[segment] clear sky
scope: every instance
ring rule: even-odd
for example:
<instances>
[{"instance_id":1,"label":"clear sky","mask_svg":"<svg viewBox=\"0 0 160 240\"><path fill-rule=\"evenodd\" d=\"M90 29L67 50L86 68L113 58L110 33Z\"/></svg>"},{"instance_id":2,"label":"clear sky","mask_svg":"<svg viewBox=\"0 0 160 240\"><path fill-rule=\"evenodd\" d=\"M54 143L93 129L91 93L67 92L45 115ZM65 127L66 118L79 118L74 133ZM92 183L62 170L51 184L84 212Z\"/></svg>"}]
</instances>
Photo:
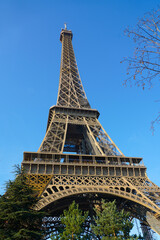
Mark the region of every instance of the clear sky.
<instances>
[{"instance_id":1,"label":"clear sky","mask_svg":"<svg viewBox=\"0 0 160 240\"><path fill-rule=\"evenodd\" d=\"M21 163L24 151L37 151L45 134L47 122L49 107L56 104L58 88L61 52L61 44L59 40L60 32L66 22L73 33L73 45L81 78L89 101L92 107L99 110L100 114L99 120L112 139L120 149L127 156L142 157L147 168L147 173L150 179L155 183L160 186L160 125L156 127L154 137L150 129L151 121L155 119L160 109L159 98L160 83L155 83L152 89L144 91L136 87L124 87L123 82L126 77L126 65L119 62L125 57L133 55L134 48L134 44L129 38L124 35L124 31L127 26L134 26L139 18L143 17L145 13L157 8L160 0L111 0L80 0L60 1L48 0L29 0L25 1L17 0L0 0L0 7L0 117L0 193L4 193L4 183L9 179L13 179L13 165Z\"/></svg>"}]
</instances>

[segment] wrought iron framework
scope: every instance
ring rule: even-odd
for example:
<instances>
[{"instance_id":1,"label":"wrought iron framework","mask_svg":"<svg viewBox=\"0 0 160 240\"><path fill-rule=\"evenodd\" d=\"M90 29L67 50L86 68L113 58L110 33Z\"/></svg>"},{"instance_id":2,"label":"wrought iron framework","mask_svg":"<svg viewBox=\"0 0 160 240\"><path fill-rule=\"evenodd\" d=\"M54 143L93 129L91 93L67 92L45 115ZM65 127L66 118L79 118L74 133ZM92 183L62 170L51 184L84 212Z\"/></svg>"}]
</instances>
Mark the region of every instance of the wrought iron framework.
<instances>
[{"instance_id":1,"label":"wrought iron framework","mask_svg":"<svg viewBox=\"0 0 160 240\"><path fill-rule=\"evenodd\" d=\"M88 101L82 85L77 66L72 44L72 39L73 35L71 31L63 29L60 36L60 40L62 43L62 49L59 88L58 92L57 105L50 107L46 133L38 152L24 152L24 157L22 165L27 174L27 180L38 192L40 199L36 206L36 210L47 209L53 216L57 216L70 201L74 199L78 202L91 201L93 205L97 199L99 202L102 197L106 199L112 199L116 198L122 208L130 211L132 215L140 220L145 230L150 227L155 231L160 234L160 221L160 188L148 179L146 172L146 167L143 165L142 158L125 157L103 128L98 120L99 112L91 107Z\"/></svg>"}]
</instances>

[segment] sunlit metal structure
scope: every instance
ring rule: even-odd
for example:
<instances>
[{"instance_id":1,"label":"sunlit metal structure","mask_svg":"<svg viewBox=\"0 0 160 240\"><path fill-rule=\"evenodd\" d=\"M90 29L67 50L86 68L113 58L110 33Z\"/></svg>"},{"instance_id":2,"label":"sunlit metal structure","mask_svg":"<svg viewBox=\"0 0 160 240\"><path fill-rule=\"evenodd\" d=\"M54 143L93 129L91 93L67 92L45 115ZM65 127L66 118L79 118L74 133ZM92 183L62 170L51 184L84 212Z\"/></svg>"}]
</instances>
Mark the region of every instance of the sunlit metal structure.
<instances>
[{"instance_id":1,"label":"sunlit metal structure","mask_svg":"<svg viewBox=\"0 0 160 240\"><path fill-rule=\"evenodd\" d=\"M142 158L136 157L126 157L111 139L98 120L99 112L91 107L86 96L79 74L72 44L73 33L65 28L61 30L60 39L62 46L59 88L58 93L57 104L49 109L49 113L46 133L41 145L37 152L24 152L24 156L22 166L25 170L27 174L27 181L38 192L40 199L36 206L37 210L45 209L50 213L52 221L46 220L46 226L53 227L53 223L59 216L62 211L74 200L79 203L81 208L89 210L103 198L109 200L115 199L119 207L131 212L132 217L135 217L140 220L143 226L144 232L150 227L160 235L160 226L159 222L160 214L160 188L148 179L146 172L146 168L142 162ZM146 239L151 239L151 237L146 237ZM148 232L145 236L149 236Z\"/></svg>"}]
</instances>

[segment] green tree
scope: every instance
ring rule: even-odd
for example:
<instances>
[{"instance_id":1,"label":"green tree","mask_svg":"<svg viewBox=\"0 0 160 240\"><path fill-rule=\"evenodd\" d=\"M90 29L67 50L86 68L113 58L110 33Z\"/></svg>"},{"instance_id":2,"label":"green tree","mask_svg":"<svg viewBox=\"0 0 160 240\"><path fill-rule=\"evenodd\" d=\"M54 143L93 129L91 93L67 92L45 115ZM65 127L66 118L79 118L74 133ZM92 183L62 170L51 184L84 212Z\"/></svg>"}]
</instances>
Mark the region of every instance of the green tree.
<instances>
[{"instance_id":1,"label":"green tree","mask_svg":"<svg viewBox=\"0 0 160 240\"><path fill-rule=\"evenodd\" d=\"M26 178L24 173L20 171L19 166L17 169L17 175L14 181L8 181L6 185L6 193L2 196L0 196L0 239L11 240L15 239L18 240L36 240L42 239L43 235L42 224L42 219L45 213L39 212L34 210L33 207L38 200L33 190L26 182Z\"/></svg>"},{"instance_id":2,"label":"green tree","mask_svg":"<svg viewBox=\"0 0 160 240\"><path fill-rule=\"evenodd\" d=\"M83 224L88 216L88 212L84 212L84 215L81 209L80 211L78 204L74 203L76 202L74 200L73 203L70 205L68 210L64 210L63 214L61 217L61 222L64 226L64 229L62 234L60 234L60 239L65 240L70 240L68 239L76 240L80 238L80 236L83 232Z\"/></svg>"},{"instance_id":3,"label":"green tree","mask_svg":"<svg viewBox=\"0 0 160 240\"><path fill-rule=\"evenodd\" d=\"M130 220L130 216L129 212L125 213L124 210L118 211L116 206L115 201L111 202L105 202L103 199L102 202L101 209L97 208L94 209L96 214L95 219L94 217L95 223L92 227L91 227L96 236L100 239L105 240L112 240L114 239L119 240L126 239L124 240L133 239L139 239L135 236L131 236L129 235L133 225L132 221Z\"/></svg>"}]
</instances>

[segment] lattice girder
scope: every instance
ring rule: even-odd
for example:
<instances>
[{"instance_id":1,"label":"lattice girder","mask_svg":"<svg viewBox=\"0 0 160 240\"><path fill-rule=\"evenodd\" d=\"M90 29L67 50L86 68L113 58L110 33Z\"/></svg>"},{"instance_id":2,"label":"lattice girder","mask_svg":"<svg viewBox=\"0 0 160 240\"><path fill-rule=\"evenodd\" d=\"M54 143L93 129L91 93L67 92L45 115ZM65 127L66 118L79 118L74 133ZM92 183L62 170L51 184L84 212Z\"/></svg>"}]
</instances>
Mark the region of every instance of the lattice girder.
<instances>
[{"instance_id":1,"label":"lattice girder","mask_svg":"<svg viewBox=\"0 0 160 240\"><path fill-rule=\"evenodd\" d=\"M66 121L64 122L59 121L56 117L55 112L52 117L52 120L48 129L47 130L45 137L43 140L41 145L38 151L45 152L62 152L63 150L64 144L67 128L67 118L66 116Z\"/></svg>"},{"instance_id":2,"label":"lattice girder","mask_svg":"<svg viewBox=\"0 0 160 240\"><path fill-rule=\"evenodd\" d=\"M135 186L130 183L126 178L122 177L118 178L114 177L96 177L84 176L80 177L76 176L53 176L42 195L42 199L38 202L37 207L37 211L45 207L53 202L71 195L83 193L104 193L114 195L137 203L145 207L151 211L160 215L160 210L158 206L152 201L141 191ZM157 190L160 194L160 188L159 190L157 186ZM145 178L145 182L149 180Z\"/></svg>"},{"instance_id":3,"label":"lattice girder","mask_svg":"<svg viewBox=\"0 0 160 240\"><path fill-rule=\"evenodd\" d=\"M86 145L90 146L90 150L84 153L100 155L123 155L122 153L102 127L97 118L98 116L95 110L86 111L82 112L78 109L66 109L54 107L50 112L50 118L46 134L44 139L38 151L43 152L51 152L64 153L65 142L67 144L66 138L70 134L68 128L68 124L77 126L83 126L83 132L85 142L86 140Z\"/></svg>"}]
</instances>

